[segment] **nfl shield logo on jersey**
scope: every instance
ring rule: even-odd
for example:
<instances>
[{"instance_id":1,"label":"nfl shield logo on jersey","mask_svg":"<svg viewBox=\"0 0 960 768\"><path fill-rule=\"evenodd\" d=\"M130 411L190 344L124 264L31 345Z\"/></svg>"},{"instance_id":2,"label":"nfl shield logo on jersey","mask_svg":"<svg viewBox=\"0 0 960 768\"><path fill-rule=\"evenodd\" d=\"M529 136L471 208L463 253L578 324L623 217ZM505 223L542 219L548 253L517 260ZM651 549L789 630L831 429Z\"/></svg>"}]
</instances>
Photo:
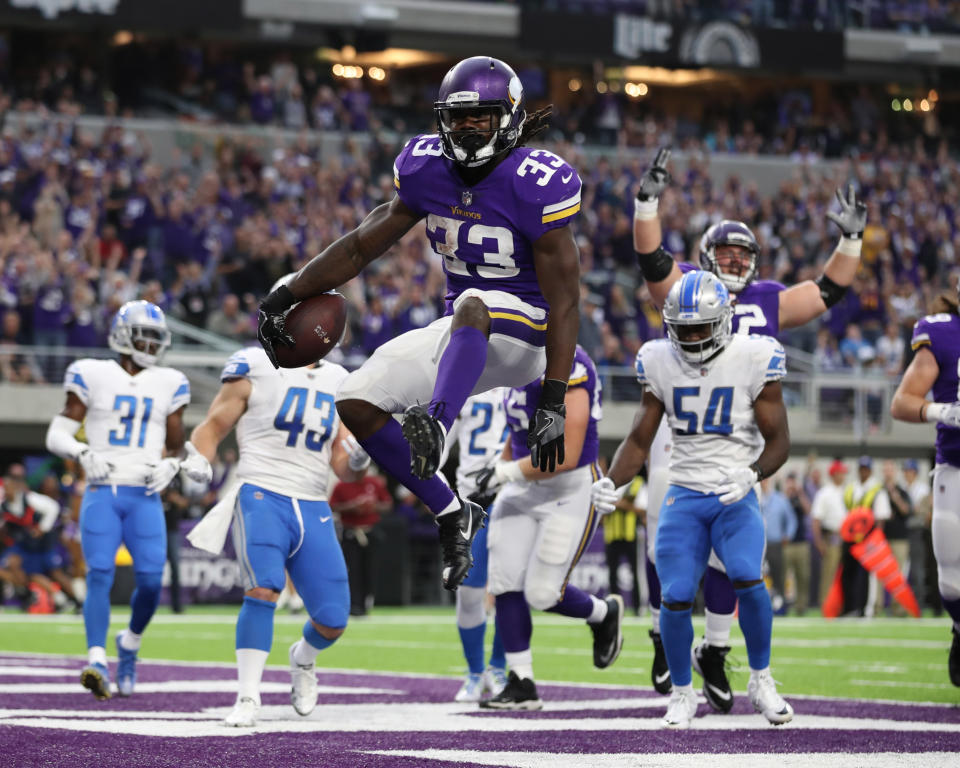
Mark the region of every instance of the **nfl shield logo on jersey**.
<instances>
[{"instance_id":1,"label":"nfl shield logo on jersey","mask_svg":"<svg viewBox=\"0 0 960 768\"><path fill-rule=\"evenodd\" d=\"M471 190L464 190L462 193L462 204L465 206L471 206L473 198Z\"/></svg>"}]
</instances>

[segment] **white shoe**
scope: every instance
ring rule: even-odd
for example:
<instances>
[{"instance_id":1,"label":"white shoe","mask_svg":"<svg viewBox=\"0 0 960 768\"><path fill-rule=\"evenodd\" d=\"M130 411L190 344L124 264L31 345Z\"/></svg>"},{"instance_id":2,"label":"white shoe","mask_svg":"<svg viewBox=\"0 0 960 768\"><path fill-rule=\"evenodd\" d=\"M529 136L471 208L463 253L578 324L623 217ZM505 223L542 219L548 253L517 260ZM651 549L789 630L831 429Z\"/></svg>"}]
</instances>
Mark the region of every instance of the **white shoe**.
<instances>
[{"instance_id":1,"label":"white shoe","mask_svg":"<svg viewBox=\"0 0 960 768\"><path fill-rule=\"evenodd\" d=\"M748 695L755 710L760 713L771 723L775 725L783 724L793 719L793 709L779 694L776 689L776 684L769 671L762 672L752 672L748 685Z\"/></svg>"},{"instance_id":2,"label":"white shoe","mask_svg":"<svg viewBox=\"0 0 960 768\"><path fill-rule=\"evenodd\" d=\"M467 673L461 686L454 698L455 702L480 702L484 691L484 677L483 673Z\"/></svg>"},{"instance_id":3,"label":"white shoe","mask_svg":"<svg viewBox=\"0 0 960 768\"><path fill-rule=\"evenodd\" d=\"M696 693L691 689L673 687L667 710L662 722L665 727L675 729L685 729L690 727L693 718L697 711L698 703Z\"/></svg>"},{"instance_id":4,"label":"white shoe","mask_svg":"<svg viewBox=\"0 0 960 768\"><path fill-rule=\"evenodd\" d=\"M306 665L297 664L294 658L294 650L299 640L290 646L289 655L291 682L290 698L292 706L299 715L307 716L314 710L318 697L318 687L314 664Z\"/></svg>"},{"instance_id":5,"label":"white shoe","mask_svg":"<svg viewBox=\"0 0 960 768\"><path fill-rule=\"evenodd\" d=\"M235 727L252 727L256 725L258 715L260 708L260 704L250 697L244 697L237 700L233 709L226 717L224 721L224 726Z\"/></svg>"},{"instance_id":6,"label":"white shoe","mask_svg":"<svg viewBox=\"0 0 960 768\"><path fill-rule=\"evenodd\" d=\"M494 697L498 696L507 685L507 674L505 669L500 667L488 666L483 674L484 690Z\"/></svg>"}]
</instances>

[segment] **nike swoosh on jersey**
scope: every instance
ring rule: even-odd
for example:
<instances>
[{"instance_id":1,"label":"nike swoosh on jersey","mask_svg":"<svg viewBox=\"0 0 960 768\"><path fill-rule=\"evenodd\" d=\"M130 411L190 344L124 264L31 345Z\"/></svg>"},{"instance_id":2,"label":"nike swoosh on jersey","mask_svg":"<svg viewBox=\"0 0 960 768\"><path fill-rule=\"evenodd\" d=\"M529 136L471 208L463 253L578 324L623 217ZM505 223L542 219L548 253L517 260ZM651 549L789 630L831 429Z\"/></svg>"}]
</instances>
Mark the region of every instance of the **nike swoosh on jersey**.
<instances>
[{"instance_id":1,"label":"nike swoosh on jersey","mask_svg":"<svg viewBox=\"0 0 960 768\"><path fill-rule=\"evenodd\" d=\"M668 671L660 675L656 675L655 679L656 685L665 682L670 676L670 672Z\"/></svg>"},{"instance_id":2,"label":"nike swoosh on jersey","mask_svg":"<svg viewBox=\"0 0 960 768\"><path fill-rule=\"evenodd\" d=\"M711 684L707 683L707 687L720 699L724 701L728 701L732 699L732 692L727 691L723 691L715 686Z\"/></svg>"},{"instance_id":3,"label":"nike swoosh on jersey","mask_svg":"<svg viewBox=\"0 0 960 768\"><path fill-rule=\"evenodd\" d=\"M569 182L573 175L573 173L571 173L567 175L563 177L562 177L561 181L565 184Z\"/></svg>"},{"instance_id":4,"label":"nike swoosh on jersey","mask_svg":"<svg viewBox=\"0 0 960 768\"><path fill-rule=\"evenodd\" d=\"M321 523L324 523L330 520L332 516L328 516L326 517L320 517L319 519Z\"/></svg>"}]
</instances>

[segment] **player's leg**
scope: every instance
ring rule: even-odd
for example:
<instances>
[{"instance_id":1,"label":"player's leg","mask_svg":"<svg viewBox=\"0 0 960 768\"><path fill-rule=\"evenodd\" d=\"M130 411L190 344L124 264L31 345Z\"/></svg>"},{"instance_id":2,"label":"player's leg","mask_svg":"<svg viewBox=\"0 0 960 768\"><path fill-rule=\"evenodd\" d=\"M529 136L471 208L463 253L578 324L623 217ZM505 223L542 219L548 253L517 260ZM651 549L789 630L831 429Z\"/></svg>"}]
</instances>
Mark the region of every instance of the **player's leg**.
<instances>
[{"instance_id":1,"label":"player's leg","mask_svg":"<svg viewBox=\"0 0 960 768\"><path fill-rule=\"evenodd\" d=\"M115 639L118 657L117 685L120 695L127 696L132 694L136 679L136 663L143 633L159 603L163 570L167 554L166 529L162 505L158 495L146 495L145 488L119 487L117 493L117 503L120 508L123 539L132 557L136 584L131 600L131 617L128 627L117 634Z\"/></svg>"},{"instance_id":2,"label":"player's leg","mask_svg":"<svg viewBox=\"0 0 960 768\"><path fill-rule=\"evenodd\" d=\"M938 586L944 608L952 619L953 640L948 661L948 671L951 682L956 686L960 686L960 508L956 501L960 493L960 469L940 464L935 470L933 486L934 490L932 521L932 533L934 554L937 564Z\"/></svg>"},{"instance_id":3,"label":"player's leg","mask_svg":"<svg viewBox=\"0 0 960 768\"><path fill-rule=\"evenodd\" d=\"M645 568L648 586L648 601L651 617L651 627L649 635L653 644L654 652L651 673L651 681L655 690L663 695L669 693L672 686L669 669L664 651L660 629L661 599L661 584L656 568L655 542L659 518L664 497L669 486L669 468L664 457L659 454L665 453L663 446L669 444L669 429L663 419L651 447L651 456L658 456L659 460L651 462L648 473L648 505L646 515L646 559Z\"/></svg>"},{"instance_id":4,"label":"player's leg","mask_svg":"<svg viewBox=\"0 0 960 768\"><path fill-rule=\"evenodd\" d=\"M475 538L472 546L474 563L469 573L456 592L456 620L462 648L468 669L463 683L455 696L455 702L478 702L485 692L484 659L484 646L486 630L487 539L487 528L480 530Z\"/></svg>"},{"instance_id":5,"label":"player's leg","mask_svg":"<svg viewBox=\"0 0 960 768\"><path fill-rule=\"evenodd\" d=\"M687 728L696 712L696 695L693 690L690 651L693 641L692 608L698 585L709 555L710 541L708 522L714 512L715 497L670 485L661 511L656 540L656 561L662 589L662 608L660 618L661 635L672 682L672 694L663 723L670 728Z\"/></svg>"},{"instance_id":6,"label":"player's leg","mask_svg":"<svg viewBox=\"0 0 960 768\"><path fill-rule=\"evenodd\" d=\"M238 694L234 708L224 721L227 726L249 727L255 724L260 705L260 681L272 645L274 615L277 600L286 583L285 564L288 555L300 540L301 531L289 498L245 483L239 492L233 518L232 531L234 546L241 570L245 594L236 625L235 646L238 671Z\"/></svg>"},{"instance_id":7,"label":"player's leg","mask_svg":"<svg viewBox=\"0 0 960 768\"><path fill-rule=\"evenodd\" d=\"M107 699L111 695L105 647L110 610L110 591L113 583L116 552L122 540L122 523L115 504L114 489L109 486L89 486L84 494L80 511L80 522L82 549L87 568L86 579L87 592L83 612L88 654L88 663L81 673L81 683L99 699Z\"/></svg>"},{"instance_id":8,"label":"player's leg","mask_svg":"<svg viewBox=\"0 0 960 768\"><path fill-rule=\"evenodd\" d=\"M712 549L703 581L705 603L705 631L703 639L692 651L692 662L694 670L704 678L703 692L708 702L714 710L723 713L729 712L733 706L734 696L726 674L726 658L730 650L730 633L736 610L737 596L732 583L725 573L723 563Z\"/></svg>"},{"instance_id":9,"label":"player's leg","mask_svg":"<svg viewBox=\"0 0 960 768\"><path fill-rule=\"evenodd\" d=\"M499 694L481 702L481 708L516 710L540 709L542 704L535 687L531 652L532 622L530 610L523 593L527 564L537 536L537 520L526 512L521 500L523 494L509 485L499 494L492 511L492 520L488 537L488 588L495 597L497 630L503 643L506 662L510 670L507 683Z\"/></svg>"},{"instance_id":10,"label":"player's leg","mask_svg":"<svg viewBox=\"0 0 960 768\"><path fill-rule=\"evenodd\" d=\"M294 585L302 598L309 617L303 628L303 635L288 649L291 674L291 703L299 715L306 716L315 709L318 693L315 665L318 654L333 644L343 633L347 625L350 609L350 592L346 564L334 529L329 506L326 502L293 500L293 504L298 506L303 523L303 541L287 561L287 568Z\"/></svg>"},{"instance_id":11,"label":"player's leg","mask_svg":"<svg viewBox=\"0 0 960 768\"><path fill-rule=\"evenodd\" d=\"M763 579L762 571L765 541L764 525L756 493L752 491L740 501L723 507L711 526L711 539L713 546L726 568L739 600L739 623L744 636L751 673L748 691L753 707L775 725L792 720L793 710L778 694L769 669L773 614L770 596Z\"/></svg>"}]
</instances>

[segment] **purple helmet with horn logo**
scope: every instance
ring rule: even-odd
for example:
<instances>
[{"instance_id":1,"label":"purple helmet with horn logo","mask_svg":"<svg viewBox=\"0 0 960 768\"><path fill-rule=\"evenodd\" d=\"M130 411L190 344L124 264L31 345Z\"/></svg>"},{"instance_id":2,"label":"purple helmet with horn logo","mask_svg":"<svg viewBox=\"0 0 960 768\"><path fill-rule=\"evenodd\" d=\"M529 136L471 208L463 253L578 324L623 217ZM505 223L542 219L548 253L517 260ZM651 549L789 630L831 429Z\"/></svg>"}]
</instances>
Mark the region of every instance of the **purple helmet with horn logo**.
<instances>
[{"instance_id":1,"label":"purple helmet with horn logo","mask_svg":"<svg viewBox=\"0 0 960 768\"><path fill-rule=\"evenodd\" d=\"M731 293L738 294L754 279L757 271L760 252L760 245L750 228L743 222L731 220L722 220L707 229L700 241L700 261L702 269L713 273L719 277ZM746 250L749 259L743 264L739 273L724 272L717 260L716 247L725 245L737 246Z\"/></svg>"},{"instance_id":2,"label":"purple helmet with horn logo","mask_svg":"<svg viewBox=\"0 0 960 768\"><path fill-rule=\"evenodd\" d=\"M454 162L467 167L475 167L511 150L517 143L526 115L522 85L514 70L503 61L490 57L478 56L462 60L447 72L440 86L438 98L434 105L444 155ZM490 131L479 130L474 127L455 129L454 123L458 117L483 115L487 113L492 117Z\"/></svg>"}]
</instances>

